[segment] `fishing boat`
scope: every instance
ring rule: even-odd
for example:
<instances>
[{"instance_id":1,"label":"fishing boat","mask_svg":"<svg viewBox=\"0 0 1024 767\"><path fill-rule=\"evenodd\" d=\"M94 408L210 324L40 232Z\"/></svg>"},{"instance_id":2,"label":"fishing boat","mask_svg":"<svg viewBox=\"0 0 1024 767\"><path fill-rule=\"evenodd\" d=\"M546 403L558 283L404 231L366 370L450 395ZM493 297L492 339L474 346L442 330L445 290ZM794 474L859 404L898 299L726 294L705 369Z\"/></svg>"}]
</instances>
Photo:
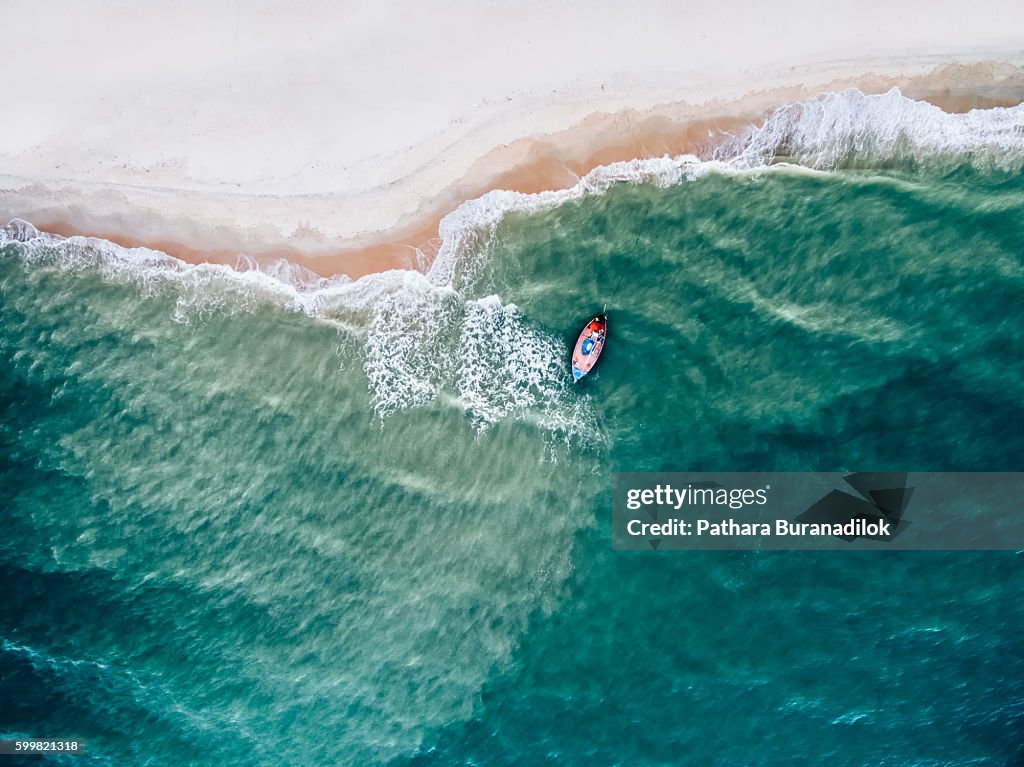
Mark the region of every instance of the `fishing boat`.
<instances>
[{"instance_id":1,"label":"fishing boat","mask_svg":"<svg viewBox=\"0 0 1024 767\"><path fill-rule=\"evenodd\" d=\"M602 352L607 334L607 319L604 314L600 314L588 323L583 329L575 346L572 357L572 373L575 384L592 370Z\"/></svg>"}]
</instances>

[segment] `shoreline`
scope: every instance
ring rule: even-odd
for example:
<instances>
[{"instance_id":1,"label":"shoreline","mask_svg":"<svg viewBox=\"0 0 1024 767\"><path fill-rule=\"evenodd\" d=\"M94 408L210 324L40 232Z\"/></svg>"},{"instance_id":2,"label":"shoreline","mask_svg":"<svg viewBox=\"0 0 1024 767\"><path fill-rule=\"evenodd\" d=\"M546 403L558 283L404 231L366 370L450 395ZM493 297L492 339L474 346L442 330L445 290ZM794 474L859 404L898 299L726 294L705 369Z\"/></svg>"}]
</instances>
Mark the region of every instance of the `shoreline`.
<instances>
[{"instance_id":1,"label":"shoreline","mask_svg":"<svg viewBox=\"0 0 1024 767\"><path fill-rule=\"evenodd\" d=\"M561 130L531 134L493 147L467 165L468 169L401 216L393 226L370 232L331 231L326 224L337 207L354 203L338 193L261 195L126 184L23 179L20 189L16 177L0 176L0 210L5 218L24 218L42 231L64 236L82 235L107 240L125 247L147 247L191 263L218 263L245 270L255 264L262 268L282 260L326 277L344 274L353 279L391 269L422 269L431 264L439 243L438 226L442 218L463 203L496 189L528 193L569 188L592 169L618 161L690 154L705 158L716 144L759 126L774 109L824 93L856 88L867 94L883 93L898 86L907 97L926 102L950 113L1019 104L1024 98L1024 67L1006 63L982 62L971 64L947 64L913 75L866 75L838 78L814 86L800 82L752 91L740 97L693 104L684 101L668 102L645 109L595 110ZM416 171L392 183L415 187ZM455 148L431 158L443 166Z\"/></svg>"},{"instance_id":2,"label":"shoreline","mask_svg":"<svg viewBox=\"0 0 1024 767\"><path fill-rule=\"evenodd\" d=\"M474 187L462 197L450 192L440 196L452 202L429 209L424 218L395 229L381 232L364 244L339 247L336 251L306 250L282 242L253 251L240 237L236 247L207 248L169 238L132 234L130 222L118 229L82 225L72 219L16 216L32 223L40 231L65 237L82 236L106 240L124 247L143 247L165 253L188 263L216 263L238 268L248 259L262 267L280 260L308 269L321 277L345 275L353 279L391 269L414 269L430 265L440 242L439 227L441 220L462 203L498 189L530 194L567 189L595 168L615 162L665 155L700 154L717 140L752 126L747 119L723 117L697 120L684 126L680 131L633 131L613 144L599 147L581 160L563 159L554 154L555 148L546 137L529 137L495 150L492 154L522 153L526 160L503 171L497 170L499 157L485 156L479 162L496 168L496 175ZM612 115L611 121L627 121L623 115ZM463 189L467 184L460 179L452 187ZM657 154L646 153L651 146L662 148ZM661 121L660 116L650 116L651 121Z\"/></svg>"}]
</instances>

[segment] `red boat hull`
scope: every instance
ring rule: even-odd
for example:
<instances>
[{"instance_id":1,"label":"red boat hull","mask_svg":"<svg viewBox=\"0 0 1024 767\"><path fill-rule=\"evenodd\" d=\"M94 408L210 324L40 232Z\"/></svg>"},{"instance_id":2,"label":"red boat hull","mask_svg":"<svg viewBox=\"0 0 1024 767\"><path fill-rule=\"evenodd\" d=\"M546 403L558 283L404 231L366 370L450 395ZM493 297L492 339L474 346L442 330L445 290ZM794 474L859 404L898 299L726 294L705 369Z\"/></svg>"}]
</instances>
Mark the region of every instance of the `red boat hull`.
<instances>
[{"instance_id":1,"label":"red boat hull","mask_svg":"<svg viewBox=\"0 0 1024 767\"><path fill-rule=\"evenodd\" d=\"M571 365L574 382L577 382L587 375L593 368L601 354L607 335L607 318L603 314L597 316L584 327L579 337L573 352Z\"/></svg>"}]
</instances>

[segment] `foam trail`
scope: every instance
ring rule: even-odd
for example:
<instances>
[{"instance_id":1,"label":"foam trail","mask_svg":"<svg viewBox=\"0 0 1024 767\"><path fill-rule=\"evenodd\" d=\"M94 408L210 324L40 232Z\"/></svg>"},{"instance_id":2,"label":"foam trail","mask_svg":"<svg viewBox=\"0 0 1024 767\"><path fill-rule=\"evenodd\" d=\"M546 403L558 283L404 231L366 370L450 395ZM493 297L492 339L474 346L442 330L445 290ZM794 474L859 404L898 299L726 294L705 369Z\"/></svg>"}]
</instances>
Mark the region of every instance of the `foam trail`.
<instances>
[{"instance_id":1,"label":"foam trail","mask_svg":"<svg viewBox=\"0 0 1024 767\"><path fill-rule=\"evenodd\" d=\"M530 328L515 306L503 306L495 295L469 304L461 329L455 375L460 396L479 424L489 425L512 415L523 415L539 406L552 425L561 429L571 428L572 420L562 418L561 410L543 409L545 403L557 402L567 393L562 350L551 338Z\"/></svg>"}]
</instances>

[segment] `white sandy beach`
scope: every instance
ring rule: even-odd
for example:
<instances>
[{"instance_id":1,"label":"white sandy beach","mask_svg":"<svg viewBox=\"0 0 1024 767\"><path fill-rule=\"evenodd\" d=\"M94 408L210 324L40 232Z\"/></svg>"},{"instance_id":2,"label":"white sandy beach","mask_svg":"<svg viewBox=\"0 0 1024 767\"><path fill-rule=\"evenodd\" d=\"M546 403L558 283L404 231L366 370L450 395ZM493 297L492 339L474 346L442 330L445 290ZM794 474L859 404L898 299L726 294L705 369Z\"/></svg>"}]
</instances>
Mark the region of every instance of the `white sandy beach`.
<instances>
[{"instance_id":1,"label":"white sandy beach","mask_svg":"<svg viewBox=\"0 0 1024 767\"><path fill-rule=\"evenodd\" d=\"M6 3L5 59L9 76L0 134L0 218L22 217L52 232L98 235L126 244L147 244L183 257L233 262L242 252L263 260L282 255L324 272L359 273L414 263L415 249L436 233L437 218L463 200L499 185L529 191L567 185L599 161L686 150L712 130L731 130L760 118L771 107L850 84L876 93L895 85L951 109L1015 102L1023 91L1024 5L1018 0L859 2L818 3L790 0L767 4L574 3L333 3L77 3L59 7L17 0Z\"/></svg>"}]
</instances>

